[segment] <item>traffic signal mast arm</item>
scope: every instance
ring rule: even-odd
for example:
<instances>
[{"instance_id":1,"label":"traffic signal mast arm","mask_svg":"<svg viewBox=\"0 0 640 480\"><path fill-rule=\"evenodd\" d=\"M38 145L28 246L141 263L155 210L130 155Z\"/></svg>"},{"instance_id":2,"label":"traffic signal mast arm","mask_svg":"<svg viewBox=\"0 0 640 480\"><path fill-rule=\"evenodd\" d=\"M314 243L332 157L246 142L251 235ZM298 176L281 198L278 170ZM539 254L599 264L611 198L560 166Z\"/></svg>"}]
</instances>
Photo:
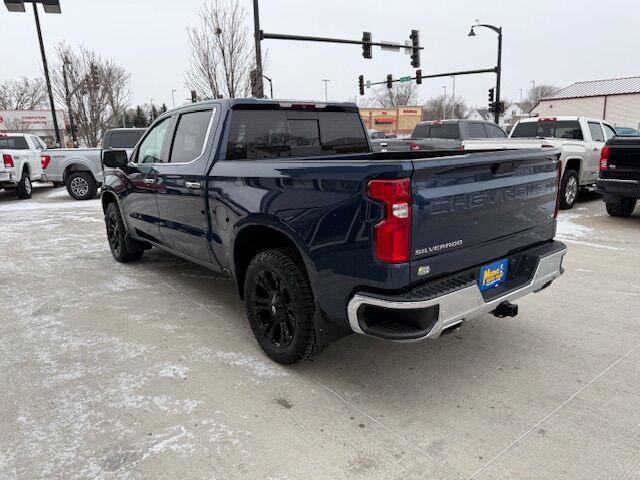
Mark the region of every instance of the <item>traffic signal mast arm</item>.
<instances>
[{"instance_id":1,"label":"traffic signal mast arm","mask_svg":"<svg viewBox=\"0 0 640 480\"><path fill-rule=\"evenodd\" d=\"M367 85L389 85L389 83L404 82L409 80L413 80L434 78L466 75L486 73L495 73L497 68L489 68L487 69L482 69L466 71L460 71L426 75L421 75L421 70L416 71L416 76L410 77L402 77L394 79L391 75L387 76L386 80L378 82L372 82ZM392 79L389 82L389 77Z\"/></svg>"}]
</instances>

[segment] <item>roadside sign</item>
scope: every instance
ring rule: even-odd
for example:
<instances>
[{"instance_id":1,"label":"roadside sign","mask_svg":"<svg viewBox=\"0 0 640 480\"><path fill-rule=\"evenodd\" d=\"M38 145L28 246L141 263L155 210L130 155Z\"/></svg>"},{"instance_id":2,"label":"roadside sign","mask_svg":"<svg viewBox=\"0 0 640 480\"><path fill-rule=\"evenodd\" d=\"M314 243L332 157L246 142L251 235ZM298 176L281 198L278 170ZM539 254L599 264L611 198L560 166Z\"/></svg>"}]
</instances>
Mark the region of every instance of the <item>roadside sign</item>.
<instances>
[{"instance_id":1,"label":"roadside sign","mask_svg":"<svg viewBox=\"0 0 640 480\"><path fill-rule=\"evenodd\" d=\"M367 80L365 85L367 89L370 88L371 88L371 81L369 80Z\"/></svg>"},{"instance_id":2,"label":"roadside sign","mask_svg":"<svg viewBox=\"0 0 640 480\"><path fill-rule=\"evenodd\" d=\"M399 78L399 82L406 82L411 81L411 76L404 76Z\"/></svg>"},{"instance_id":3,"label":"roadside sign","mask_svg":"<svg viewBox=\"0 0 640 480\"><path fill-rule=\"evenodd\" d=\"M381 47L382 50L393 51L400 51L401 44L400 44L396 42L391 42L382 40L380 43L382 44Z\"/></svg>"}]
</instances>

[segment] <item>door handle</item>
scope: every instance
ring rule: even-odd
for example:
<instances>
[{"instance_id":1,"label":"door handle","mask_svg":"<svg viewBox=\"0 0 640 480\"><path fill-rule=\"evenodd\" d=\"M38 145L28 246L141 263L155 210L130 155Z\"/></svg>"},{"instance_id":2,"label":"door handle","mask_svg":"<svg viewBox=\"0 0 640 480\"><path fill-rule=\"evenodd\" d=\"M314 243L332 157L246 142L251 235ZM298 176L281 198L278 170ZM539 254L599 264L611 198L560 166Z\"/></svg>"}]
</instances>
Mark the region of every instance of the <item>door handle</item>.
<instances>
[{"instance_id":1,"label":"door handle","mask_svg":"<svg viewBox=\"0 0 640 480\"><path fill-rule=\"evenodd\" d=\"M200 189L201 187L201 183L199 182L193 182L187 181L186 183L185 181L185 186L189 189L193 190Z\"/></svg>"},{"instance_id":2,"label":"door handle","mask_svg":"<svg viewBox=\"0 0 640 480\"><path fill-rule=\"evenodd\" d=\"M156 179L154 178L144 178L143 181L146 184L154 184L156 183Z\"/></svg>"}]
</instances>

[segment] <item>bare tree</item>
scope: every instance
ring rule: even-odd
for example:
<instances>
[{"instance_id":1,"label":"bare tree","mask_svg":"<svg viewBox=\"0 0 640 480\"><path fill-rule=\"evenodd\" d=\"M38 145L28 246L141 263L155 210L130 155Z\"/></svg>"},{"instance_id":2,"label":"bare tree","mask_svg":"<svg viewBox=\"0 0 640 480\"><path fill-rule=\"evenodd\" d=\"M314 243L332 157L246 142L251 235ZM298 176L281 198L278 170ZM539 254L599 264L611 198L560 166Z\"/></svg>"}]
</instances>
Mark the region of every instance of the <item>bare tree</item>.
<instances>
[{"instance_id":1,"label":"bare tree","mask_svg":"<svg viewBox=\"0 0 640 480\"><path fill-rule=\"evenodd\" d=\"M454 99L448 96L440 95L427 100L423 109L423 120L435 120L449 118L463 119L468 117L469 109L465 101L457 97Z\"/></svg>"},{"instance_id":2,"label":"bare tree","mask_svg":"<svg viewBox=\"0 0 640 480\"><path fill-rule=\"evenodd\" d=\"M524 112L530 113L531 110L539 103L541 99L554 94L558 92L560 88L554 85L546 84L541 84L531 88L527 93L527 97L520 105Z\"/></svg>"},{"instance_id":3,"label":"bare tree","mask_svg":"<svg viewBox=\"0 0 640 480\"><path fill-rule=\"evenodd\" d=\"M248 95L250 84L249 75L254 56L246 21L247 13L237 0L217 0L204 4L200 13L199 24L188 28L190 59L190 67L186 75L187 86L197 92L199 96L211 98L225 97L234 98Z\"/></svg>"},{"instance_id":4,"label":"bare tree","mask_svg":"<svg viewBox=\"0 0 640 480\"><path fill-rule=\"evenodd\" d=\"M0 109L7 110L31 110L45 107L47 103L46 98L47 94L43 79L39 78L29 79L23 77L18 80L8 80L0 83Z\"/></svg>"},{"instance_id":5,"label":"bare tree","mask_svg":"<svg viewBox=\"0 0 640 480\"><path fill-rule=\"evenodd\" d=\"M419 102L418 91L416 84L411 82L406 82L402 83L397 83L390 89L385 86L380 86L374 89L370 97L365 97L360 102L367 103L372 107L389 108L397 106L414 105Z\"/></svg>"},{"instance_id":6,"label":"bare tree","mask_svg":"<svg viewBox=\"0 0 640 480\"><path fill-rule=\"evenodd\" d=\"M52 73L54 92L59 101L70 108L81 139L89 146L97 146L104 131L116 125L122 125L122 116L125 111L129 95L128 85L129 75L123 68L82 46L76 51L66 44L62 43L56 47L56 58ZM65 73L68 81L65 86Z\"/></svg>"}]
</instances>

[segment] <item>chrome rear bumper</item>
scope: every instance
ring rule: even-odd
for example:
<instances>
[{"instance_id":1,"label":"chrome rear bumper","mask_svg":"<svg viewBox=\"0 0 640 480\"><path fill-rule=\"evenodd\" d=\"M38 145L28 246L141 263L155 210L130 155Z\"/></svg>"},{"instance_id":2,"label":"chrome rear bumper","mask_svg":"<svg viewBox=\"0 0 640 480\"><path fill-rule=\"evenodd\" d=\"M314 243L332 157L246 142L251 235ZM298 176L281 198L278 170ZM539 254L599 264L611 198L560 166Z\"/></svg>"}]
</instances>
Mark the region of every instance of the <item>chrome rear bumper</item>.
<instances>
[{"instance_id":1,"label":"chrome rear bumper","mask_svg":"<svg viewBox=\"0 0 640 480\"><path fill-rule=\"evenodd\" d=\"M374 306L389 310L391 316L393 310L419 310L437 306L438 310L437 320L431 328L416 338L396 340L400 341L417 341L429 338L438 338L445 329L460 323L493 311L503 302L512 301L530 293L539 291L563 273L562 263L567 247L561 246L565 248L539 258L535 271L528 283L499 297L486 301L476 283L469 284L460 289L421 301L410 301L383 299L363 293L354 294L347 307L350 327L354 332L367 335L360 322L359 315L363 306Z\"/></svg>"}]
</instances>

